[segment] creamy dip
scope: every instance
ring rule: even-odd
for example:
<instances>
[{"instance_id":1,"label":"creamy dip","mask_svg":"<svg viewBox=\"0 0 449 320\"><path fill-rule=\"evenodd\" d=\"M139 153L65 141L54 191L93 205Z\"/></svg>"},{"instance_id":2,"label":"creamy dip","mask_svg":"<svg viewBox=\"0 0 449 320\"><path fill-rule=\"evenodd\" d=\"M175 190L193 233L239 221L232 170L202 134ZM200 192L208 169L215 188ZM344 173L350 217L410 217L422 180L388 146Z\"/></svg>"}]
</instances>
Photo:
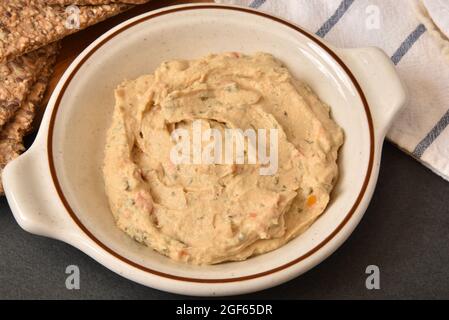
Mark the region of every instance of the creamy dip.
<instances>
[{"instance_id":1,"label":"creamy dip","mask_svg":"<svg viewBox=\"0 0 449 320\"><path fill-rule=\"evenodd\" d=\"M142 76L135 80L123 82L115 91L116 102L112 123L107 135L103 170L106 190L112 212L119 228L138 241L175 260L198 264L210 264L240 260L276 249L306 230L325 210L338 174L337 156L344 139L342 129L330 118L330 110L307 85L296 80L283 65L270 54L260 53L249 55L227 53L213 54L194 61L175 60L162 63L153 74ZM188 128L200 118L203 127L222 131L228 128L278 129L278 169L274 175L261 175L258 170L261 164L174 164L170 158L170 152L176 143L170 136L175 128Z\"/></svg>"}]
</instances>

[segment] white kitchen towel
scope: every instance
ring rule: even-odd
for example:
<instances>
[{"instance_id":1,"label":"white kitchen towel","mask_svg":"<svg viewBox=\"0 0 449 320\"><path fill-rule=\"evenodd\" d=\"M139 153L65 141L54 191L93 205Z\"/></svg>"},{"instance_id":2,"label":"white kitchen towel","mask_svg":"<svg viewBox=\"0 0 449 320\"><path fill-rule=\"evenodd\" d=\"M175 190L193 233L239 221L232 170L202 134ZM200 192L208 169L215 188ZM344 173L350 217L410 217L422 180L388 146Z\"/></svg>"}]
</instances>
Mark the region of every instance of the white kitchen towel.
<instances>
[{"instance_id":1,"label":"white kitchen towel","mask_svg":"<svg viewBox=\"0 0 449 320\"><path fill-rule=\"evenodd\" d=\"M426 27L430 34L434 36L435 41L441 46L441 48L449 63L449 0L421 0L417 2L417 7L416 7L418 15L421 20Z\"/></svg>"},{"instance_id":2,"label":"white kitchen towel","mask_svg":"<svg viewBox=\"0 0 449 320\"><path fill-rule=\"evenodd\" d=\"M268 12L295 22L333 44L342 47L355 47L376 46L382 48L391 58L408 90L409 100L405 108L398 116L388 134L388 139L445 179L449 181L449 62L443 51L442 45L428 29L430 25L416 11L416 2L412 0L248 0L215 0L219 3L243 5ZM447 4L448 0L434 0Z\"/></svg>"}]
</instances>

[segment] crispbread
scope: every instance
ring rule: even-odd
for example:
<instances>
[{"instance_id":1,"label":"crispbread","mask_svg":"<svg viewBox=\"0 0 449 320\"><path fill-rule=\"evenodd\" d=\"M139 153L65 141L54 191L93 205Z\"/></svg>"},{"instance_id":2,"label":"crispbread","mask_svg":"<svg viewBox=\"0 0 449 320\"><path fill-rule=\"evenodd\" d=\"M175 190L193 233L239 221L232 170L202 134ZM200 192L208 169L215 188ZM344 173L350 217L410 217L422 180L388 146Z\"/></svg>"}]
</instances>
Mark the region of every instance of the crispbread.
<instances>
[{"instance_id":1,"label":"crispbread","mask_svg":"<svg viewBox=\"0 0 449 320\"><path fill-rule=\"evenodd\" d=\"M79 6L79 29L75 28L67 28L66 24L70 16L70 12L66 12L66 7L62 6L51 6L47 5L41 0L10 0L10 1L0 1L0 63L14 58L36 49L103 20L119 13L132 7L132 5L122 4L113 4L93 6Z\"/></svg>"},{"instance_id":2,"label":"crispbread","mask_svg":"<svg viewBox=\"0 0 449 320\"><path fill-rule=\"evenodd\" d=\"M51 57L55 56L58 50L58 43L53 43L26 54L6 63L0 64L0 129L9 121L25 100L28 95L31 88L49 59Z\"/></svg>"},{"instance_id":3,"label":"crispbread","mask_svg":"<svg viewBox=\"0 0 449 320\"><path fill-rule=\"evenodd\" d=\"M48 56L46 60L42 62L42 66L41 71L37 79L33 84L31 89L25 100L9 122L4 125L0 133L0 182L1 182L2 171L6 164L17 157L23 152L25 148L23 144L23 137L28 133L32 126L33 120L36 112L36 108L39 104L45 91L50 77L53 71L53 67L56 59L56 50L53 55ZM0 183L0 195L4 192L2 184Z\"/></svg>"},{"instance_id":4,"label":"crispbread","mask_svg":"<svg viewBox=\"0 0 449 320\"><path fill-rule=\"evenodd\" d=\"M142 4L147 2L150 0L40 0L47 4L52 5L98 5L115 3L136 4Z\"/></svg>"}]
</instances>

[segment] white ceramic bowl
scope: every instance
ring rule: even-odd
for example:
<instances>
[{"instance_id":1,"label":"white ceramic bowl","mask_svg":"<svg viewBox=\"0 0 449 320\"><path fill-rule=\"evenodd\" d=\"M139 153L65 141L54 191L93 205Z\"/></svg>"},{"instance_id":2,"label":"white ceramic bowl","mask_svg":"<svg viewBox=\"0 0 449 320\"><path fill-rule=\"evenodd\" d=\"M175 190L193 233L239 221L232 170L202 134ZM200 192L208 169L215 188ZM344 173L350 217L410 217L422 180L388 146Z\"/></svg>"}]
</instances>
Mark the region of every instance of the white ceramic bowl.
<instances>
[{"instance_id":1,"label":"white ceramic bowl","mask_svg":"<svg viewBox=\"0 0 449 320\"><path fill-rule=\"evenodd\" d=\"M405 100L404 90L388 57L378 49L372 48L346 50L333 48L297 26L275 17L245 8L213 5L176 6L145 14L125 22L105 34L86 49L72 64L65 73L52 96L35 142L29 150L6 167L3 176L7 198L18 224L29 232L58 239L75 246L115 272L136 282L162 290L183 294L207 296L241 294L268 288L289 280L312 268L336 250L355 228L367 207L376 183L383 140L388 127ZM198 267L174 262L133 241L115 226L105 196L101 171L106 129L109 125L114 102L113 89L126 78L130 79L151 72L164 60L175 58L197 58L213 51L269 52L284 62L296 77L307 82L332 109L333 118L344 128L346 139L339 160L341 175L327 210L306 232L286 245L272 252L245 261Z\"/></svg>"}]
</instances>

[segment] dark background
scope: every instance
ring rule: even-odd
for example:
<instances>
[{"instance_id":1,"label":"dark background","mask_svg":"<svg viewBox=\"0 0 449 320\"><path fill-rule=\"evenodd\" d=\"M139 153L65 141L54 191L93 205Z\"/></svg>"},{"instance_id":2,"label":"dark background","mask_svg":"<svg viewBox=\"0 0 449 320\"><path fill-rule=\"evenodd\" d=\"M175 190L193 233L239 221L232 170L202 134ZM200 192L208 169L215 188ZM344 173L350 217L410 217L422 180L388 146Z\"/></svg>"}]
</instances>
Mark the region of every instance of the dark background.
<instances>
[{"instance_id":1,"label":"dark background","mask_svg":"<svg viewBox=\"0 0 449 320\"><path fill-rule=\"evenodd\" d=\"M449 298L449 183L444 180L387 142L384 147L379 180L372 202L360 224L346 242L329 258L307 273L287 283L277 287L241 297L261 299L346 299L350 298L363 299L397 298L401 299L416 298ZM75 248L58 241L28 234L17 225L3 196L0 200L0 299L61 299L176 299L185 297L167 293L145 287L118 276ZM65 268L71 264L79 266L81 277L81 290L67 290L65 286ZM365 289L366 267L373 264L379 266L381 290L369 290Z\"/></svg>"}]
</instances>

